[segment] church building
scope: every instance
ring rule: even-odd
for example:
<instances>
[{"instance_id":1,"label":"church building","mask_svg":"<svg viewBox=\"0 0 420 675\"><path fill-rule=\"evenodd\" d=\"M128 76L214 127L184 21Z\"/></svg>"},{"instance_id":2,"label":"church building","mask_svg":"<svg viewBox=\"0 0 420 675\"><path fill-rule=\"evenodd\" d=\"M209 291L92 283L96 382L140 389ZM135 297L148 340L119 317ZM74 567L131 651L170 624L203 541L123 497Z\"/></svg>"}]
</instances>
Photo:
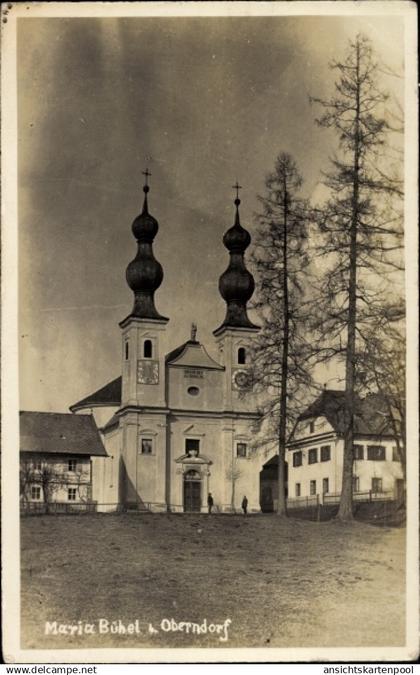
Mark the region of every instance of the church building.
<instances>
[{"instance_id":1,"label":"church building","mask_svg":"<svg viewBox=\"0 0 420 675\"><path fill-rule=\"evenodd\" d=\"M249 511L260 511L259 476L264 459L253 445L258 412L249 377L250 357L249 348L259 329L248 317L247 304L254 291L254 278L245 266L244 254L251 241L249 233L240 224L239 210L240 200L236 196L234 225L224 234L223 242L230 255L229 265L219 279L219 290L226 303L226 318L213 332L218 354L216 362L197 338L197 328L193 323L189 338L177 348L165 354L170 318L162 316L155 307L154 294L163 281L163 271L153 252L153 243L158 231L158 223L148 210L147 171L142 213L134 219L132 230L138 246L137 254L126 270L127 283L135 295L131 313L121 321L121 376L72 406L71 412L93 414L102 434L108 457L94 457L93 499L97 501L99 510L111 510L116 507L145 508L155 511L193 512L206 511L209 492L214 502L213 511L240 510L243 497L247 497Z\"/></svg>"}]
</instances>

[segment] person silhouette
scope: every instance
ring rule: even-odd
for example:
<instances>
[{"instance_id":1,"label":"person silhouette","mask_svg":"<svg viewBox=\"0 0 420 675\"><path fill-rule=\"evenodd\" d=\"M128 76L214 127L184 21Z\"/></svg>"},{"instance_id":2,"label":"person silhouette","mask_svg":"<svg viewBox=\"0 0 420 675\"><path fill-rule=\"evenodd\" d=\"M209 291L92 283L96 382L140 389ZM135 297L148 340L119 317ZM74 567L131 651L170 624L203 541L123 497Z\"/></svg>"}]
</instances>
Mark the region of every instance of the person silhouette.
<instances>
[{"instance_id":1,"label":"person silhouette","mask_svg":"<svg viewBox=\"0 0 420 675\"><path fill-rule=\"evenodd\" d=\"M247 496L246 498L245 494L242 500L242 508L245 516L247 515L247 511L248 501Z\"/></svg>"},{"instance_id":2,"label":"person silhouette","mask_svg":"<svg viewBox=\"0 0 420 675\"><path fill-rule=\"evenodd\" d=\"M207 501L208 507L208 513L211 514L214 503L214 501L211 492L208 495Z\"/></svg>"}]
</instances>

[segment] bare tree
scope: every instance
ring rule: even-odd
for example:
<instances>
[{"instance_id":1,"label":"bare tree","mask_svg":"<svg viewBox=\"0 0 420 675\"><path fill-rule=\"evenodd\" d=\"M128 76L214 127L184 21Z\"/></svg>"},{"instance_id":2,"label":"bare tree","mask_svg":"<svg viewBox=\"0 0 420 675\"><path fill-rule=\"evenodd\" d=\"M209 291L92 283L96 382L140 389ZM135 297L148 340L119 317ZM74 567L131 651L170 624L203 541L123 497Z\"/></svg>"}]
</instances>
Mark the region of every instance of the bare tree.
<instances>
[{"instance_id":1,"label":"bare tree","mask_svg":"<svg viewBox=\"0 0 420 675\"><path fill-rule=\"evenodd\" d=\"M341 62L333 62L330 67L339 75L335 82L335 95L327 100L311 99L324 109L317 121L320 126L333 129L337 135L340 155L331 158L332 170L325 175L324 183L328 189L330 197L326 204L316 212L318 223L323 236L319 254L324 257L327 268L319 287L319 295L314 301L318 305L320 320L315 323L319 339L318 359L327 360L337 356L345 359L345 421L342 489L338 518L344 521L352 519L353 432L357 379L357 361L358 341L375 321L382 306L386 290L386 275L402 268L399 254L402 232L400 211L395 205L401 198L401 183L388 173L384 166L384 148L389 126L385 118L386 95L379 86L379 71L369 40L360 34L349 45L346 58Z\"/></svg>"},{"instance_id":2,"label":"bare tree","mask_svg":"<svg viewBox=\"0 0 420 675\"><path fill-rule=\"evenodd\" d=\"M363 390L371 394L379 394L381 402L381 412L385 428L392 431L395 439L398 458L402 467L404 482L406 481L406 423L405 362L405 339L404 328L401 321L395 322L395 314L389 315L388 308L384 308L382 320L380 320L371 328L370 332L365 333L363 343L358 354L358 367Z\"/></svg>"},{"instance_id":3,"label":"bare tree","mask_svg":"<svg viewBox=\"0 0 420 675\"><path fill-rule=\"evenodd\" d=\"M53 495L67 483L66 475L50 462L46 462L42 464L41 469L35 472L35 482L41 486L44 504L46 513L50 513L50 505L53 500Z\"/></svg>"},{"instance_id":4,"label":"bare tree","mask_svg":"<svg viewBox=\"0 0 420 675\"><path fill-rule=\"evenodd\" d=\"M29 492L32 486L36 483L35 478L35 473L32 461L26 460L21 460L20 465L19 474L20 492L20 496L24 505L27 505L29 498Z\"/></svg>"},{"instance_id":5,"label":"bare tree","mask_svg":"<svg viewBox=\"0 0 420 675\"><path fill-rule=\"evenodd\" d=\"M233 457L231 463L226 472L226 479L230 482L231 486L231 502L230 506L232 511L235 512L236 487L236 483L242 474L242 471L238 467Z\"/></svg>"},{"instance_id":6,"label":"bare tree","mask_svg":"<svg viewBox=\"0 0 420 675\"><path fill-rule=\"evenodd\" d=\"M262 318L262 329L254 344L252 375L255 388L267 394L262 404L262 422L268 422L269 428L265 435L266 442L270 431L275 433L278 450L278 481L277 514L286 516L285 481L285 459L288 425L292 425L303 389L307 390L310 377L305 367L303 356L307 343L303 337L305 322L303 313L304 301L303 275L308 263L306 248L307 231L306 226L308 211L306 202L299 196L302 180L293 158L288 153L281 153L276 160L274 171L266 177L266 194L259 197L262 209L258 217L259 225L255 239L252 261L259 283L259 292L254 305Z\"/></svg>"}]
</instances>

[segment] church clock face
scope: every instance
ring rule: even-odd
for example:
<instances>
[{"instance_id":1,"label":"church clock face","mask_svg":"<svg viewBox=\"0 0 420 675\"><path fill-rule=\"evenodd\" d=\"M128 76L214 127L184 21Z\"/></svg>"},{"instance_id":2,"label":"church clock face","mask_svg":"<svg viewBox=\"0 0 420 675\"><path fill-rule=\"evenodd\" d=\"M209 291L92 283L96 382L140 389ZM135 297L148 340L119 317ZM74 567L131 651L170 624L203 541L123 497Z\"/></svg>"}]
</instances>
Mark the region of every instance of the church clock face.
<instances>
[{"instance_id":1,"label":"church clock face","mask_svg":"<svg viewBox=\"0 0 420 675\"><path fill-rule=\"evenodd\" d=\"M158 361L150 360L138 360L137 365L137 382L140 384L158 384L159 380L159 365Z\"/></svg>"},{"instance_id":2,"label":"church clock face","mask_svg":"<svg viewBox=\"0 0 420 675\"><path fill-rule=\"evenodd\" d=\"M241 390L245 389L250 388L250 377L246 370L240 369L234 372L232 376L232 382L235 388Z\"/></svg>"}]
</instances>

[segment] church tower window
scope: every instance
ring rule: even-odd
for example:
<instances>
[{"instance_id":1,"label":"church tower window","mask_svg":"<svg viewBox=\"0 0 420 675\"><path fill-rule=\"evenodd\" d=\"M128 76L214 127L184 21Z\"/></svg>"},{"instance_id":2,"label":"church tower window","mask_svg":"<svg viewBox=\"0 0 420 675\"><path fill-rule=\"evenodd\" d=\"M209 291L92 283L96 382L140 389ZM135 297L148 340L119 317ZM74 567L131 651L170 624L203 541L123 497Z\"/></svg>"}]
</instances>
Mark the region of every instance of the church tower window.
<instances>
[{"instance_id":1,"label":"church tower window","mask_svg":"<svg viewBox=\"0 0 420 675\"><path fill-rule=\"evenodd\" d=\"M141 441L141 453L147 455L148 455L152 454L153 444L153 442L151 438L142 438Z\"/></svg>"},{"instance_id":2,"label":"church tower window","mask_svg":"<svg viewBox=\"0 0 420 675\"><path fill-rule=\"evenodd\" d=\"M236 447L237 451L237 457L242 458L246 458L247 456L247 444L242 442L238 442Z\"/></svg>"},{"instance_id":3,"label":"church tower window","mask_svg":"<svg viewBox=\"0 0 420 675\"><path fill-rule=\"evenodd\" d=\"M128 360L129 358L129 344L128 339L125 343L125 360Z\"/></svg>"},{"instance_id":4,"label":"church tower window","mask_svg":"<svg viewBox=\"0 0 420 675\"><path fill-rule=\"evenodd\" d=\"M237 362L242 365L246 363L246 349L243 347L239 347L237 357Z\"/></svg>"},{"instance_id":5,"label":"church tower window","mask_svg":"<svg viewBox=\"0 0 420 675\"><path fill-rule=\"evenodd\" d=\"M188 456L196 456L199 454L199 450L200 442L198 439L186 439L185 442L185 451Z\"/></svg>"},{"instance_id":6,"label":"church tower window","mask_svg":"<svg viewBox=\"0 0 420 675\"><path fill-rule=\"evenodd\" d=\"M152 358L153 349L152 346L152 341L148 339L144 341L143 348L143 357L146 358Z\"/></svg>"}]
</instances>

